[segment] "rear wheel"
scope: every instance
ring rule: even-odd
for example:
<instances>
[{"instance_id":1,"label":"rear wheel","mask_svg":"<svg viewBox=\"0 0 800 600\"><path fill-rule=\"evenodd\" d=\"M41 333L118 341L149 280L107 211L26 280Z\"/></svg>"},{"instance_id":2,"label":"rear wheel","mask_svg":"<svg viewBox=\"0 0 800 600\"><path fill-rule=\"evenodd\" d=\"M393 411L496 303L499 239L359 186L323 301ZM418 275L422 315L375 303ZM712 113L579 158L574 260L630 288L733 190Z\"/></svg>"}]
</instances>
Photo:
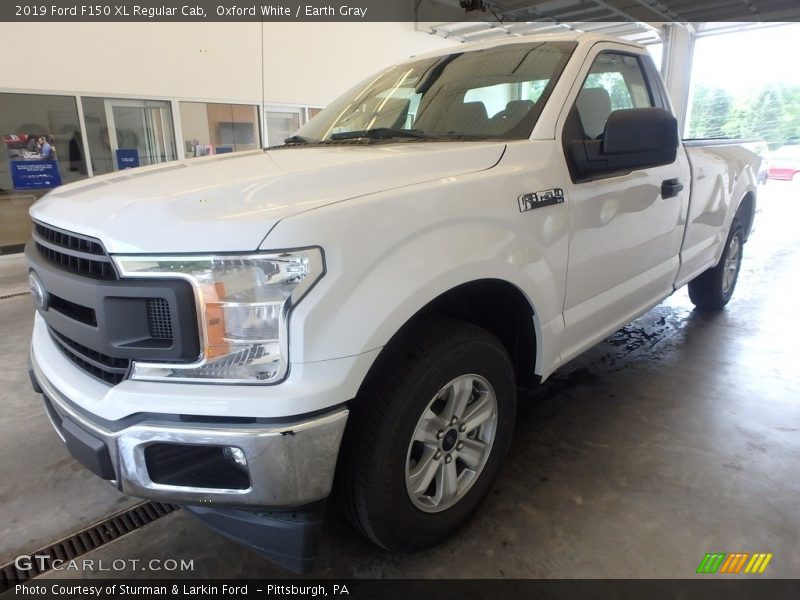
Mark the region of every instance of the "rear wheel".
<instances>
[{"instance_id":1,"label":"rear wheel","mask_svg":"<svg viewBox=\"0 0 800 600\"><path fill-rule=\"evenodd\" d=\"M395 551L411 551L434 545L454 533L475 511L491 487L510 442L516 407L516 388L512 364L504 347L492 334L478 327L457 321L439 320L420 323L384 352L354 403L340 458L337 485L342 506L355 527L380 546Z\"/></svg>"},{"instance_id":2,"label":"rear wheel","mask_svg":"<svg viewBox=\"0 0 800 600\"><path fill-rule=\"evenodd\" d=\"M731 298L737 282L741 264L744 239L744 228L736 217L733 222L719 263L714 267L706 271L689 283L689 295L691 300L698 308L706 310L720 310L728 303Z\"/></svg>"}]
</instances>

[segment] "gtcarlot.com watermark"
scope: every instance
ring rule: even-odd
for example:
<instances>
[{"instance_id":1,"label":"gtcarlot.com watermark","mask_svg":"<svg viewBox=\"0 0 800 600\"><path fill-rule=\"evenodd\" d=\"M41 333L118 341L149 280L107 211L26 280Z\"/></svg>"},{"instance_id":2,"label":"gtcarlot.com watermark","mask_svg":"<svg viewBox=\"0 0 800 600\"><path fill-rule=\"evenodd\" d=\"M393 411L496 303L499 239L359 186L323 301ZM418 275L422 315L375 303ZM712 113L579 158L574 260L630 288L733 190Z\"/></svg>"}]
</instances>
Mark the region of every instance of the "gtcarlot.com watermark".
<instances>
[{"instance_id":1,"label":"gtcarlot.com watermark","mask_svg":"<svg viewBox=\"0 0 800 600\"><path fill-rule=\"evenodd\" d=\"M136 558L107 560L97 559L62 559L46 554L36 554L34 555L21 555L15 558L14 565L20 571L30 571L34 570L43 571L49 570L58 571L105 572L149 571L154 572L189 572L194 571L194 559L163 559L157 558L145 560Z\"/></svg>"}]
</instances>

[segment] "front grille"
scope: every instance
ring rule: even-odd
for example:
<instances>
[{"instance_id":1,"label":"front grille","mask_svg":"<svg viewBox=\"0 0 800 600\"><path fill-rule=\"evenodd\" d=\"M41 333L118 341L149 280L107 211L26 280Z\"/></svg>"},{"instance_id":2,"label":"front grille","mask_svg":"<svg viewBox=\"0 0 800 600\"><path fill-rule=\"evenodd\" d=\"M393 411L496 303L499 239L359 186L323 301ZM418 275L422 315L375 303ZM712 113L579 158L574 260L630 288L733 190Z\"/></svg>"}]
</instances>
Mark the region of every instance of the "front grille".
<instances>
[{"instance_id":1,"label":"front grille","mask_svg":"<svg viewBox=\"0 0 800 600\"><path fill-rule=\"evenodd\" d=\"M33 239L37 249L49 263L61 269L87 277L107 280L116 279L116 273L110 258L105 251L100 241L93 238L72 233L39 223L35 223L33 231Z\"/></svg>"},{"instance_id":2,"label":"front grille","mask_svg":"<svg viewBox=\"0 0 800 600\"><path fill-rule=\"evenodd\" d=\"M27 245L26 253L31 269L37 273L50 298L49 307L39 311L48 328L53 343L67 360L86 373L107 384L116 385L129 376L133 361L170 363L196 361L199 354L199 338L193 289L189 283L180 279L132 279L120 277L116 272L112 259L99 240L35 221L32 241Z\"/></svg>"},{"instance_id":3,"label":"front grille","mask_svg":"<svg viewBox=\"0 0 800 600\"><path fill-rule=\"evenodd\" d=\"M63 354L78 367L102 381L115 385L121 382L127 375L131 362L127 359L112 357L86 347L72 340L50 328L51 337Z\"/></svg>"},{"instance_id":4,"label":"front grille","mask_svg":"<svg viewBox=\"0 0 800 600\"><path fill-rule=\"evenodd\" d=\"M65 316L77 321L93 327L97 326L96 312L92 309L59 297L54 294L49 294L49 307Z\"/></svg>"},{"instance_id":5,"label":"front grille","mask_svg":"<svg viewBox=\"0 0 800 600\"><path fill-rule=\"evenodd\" d=\"M173 332L171 316L168 302L162 298L151 298L147 300L147 315L150 338L160 340L173 340Z\"/></svg>"}]
</instances>

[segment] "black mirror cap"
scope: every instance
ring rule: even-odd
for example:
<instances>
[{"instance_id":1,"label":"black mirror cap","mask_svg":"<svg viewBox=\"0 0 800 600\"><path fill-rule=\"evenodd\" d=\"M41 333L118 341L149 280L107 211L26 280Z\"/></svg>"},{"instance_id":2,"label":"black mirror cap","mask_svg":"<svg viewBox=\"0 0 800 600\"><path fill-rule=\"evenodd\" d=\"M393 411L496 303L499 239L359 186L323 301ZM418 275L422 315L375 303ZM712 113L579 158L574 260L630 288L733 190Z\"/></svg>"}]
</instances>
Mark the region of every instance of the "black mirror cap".
<instances>
[{"instance_id":1,"label":"black mirror cap","mask_svg":"<svg viewBox=\"0 0 800 600\"><path fill-rule=\"evenodd\" d=\"M618 154L645 153L669 151L676 150L679 144L678 127L677 121L671 113L661 108L643 108L625 109L612 112L607 121L603 137L602 153L611 155Z\"/></svg>"}]
</instances>

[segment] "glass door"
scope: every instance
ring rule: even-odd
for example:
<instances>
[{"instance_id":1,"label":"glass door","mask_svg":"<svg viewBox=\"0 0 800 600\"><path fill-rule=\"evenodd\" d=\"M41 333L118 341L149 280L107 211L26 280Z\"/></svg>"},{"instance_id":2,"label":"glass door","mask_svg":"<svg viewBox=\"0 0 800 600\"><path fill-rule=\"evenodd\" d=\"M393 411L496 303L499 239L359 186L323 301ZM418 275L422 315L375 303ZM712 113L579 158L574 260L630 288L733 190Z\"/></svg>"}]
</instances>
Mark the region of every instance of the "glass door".
<instances>
[{"instance_id":1,"label":"glass door","mask_svg":"<svg viewBox=\"0 0 800 600\"><path fill-rule=\"evenodd\" d=\"M170 103L165 101L104 99L109 141L115 170L160 163L177 159L174 138Z\"/></svg>"},{"instance_id":2,"label":"glass door","mask_svg":"<svg viewBox=\"0 0 800 600\"><path fill-rule=\"evenodd\" d=\"M267 106L265 110L266 130L267 146L274 146L282 145L285 139L292 135L303 124L304 108Z\"/></svg>"}]
</instances>

